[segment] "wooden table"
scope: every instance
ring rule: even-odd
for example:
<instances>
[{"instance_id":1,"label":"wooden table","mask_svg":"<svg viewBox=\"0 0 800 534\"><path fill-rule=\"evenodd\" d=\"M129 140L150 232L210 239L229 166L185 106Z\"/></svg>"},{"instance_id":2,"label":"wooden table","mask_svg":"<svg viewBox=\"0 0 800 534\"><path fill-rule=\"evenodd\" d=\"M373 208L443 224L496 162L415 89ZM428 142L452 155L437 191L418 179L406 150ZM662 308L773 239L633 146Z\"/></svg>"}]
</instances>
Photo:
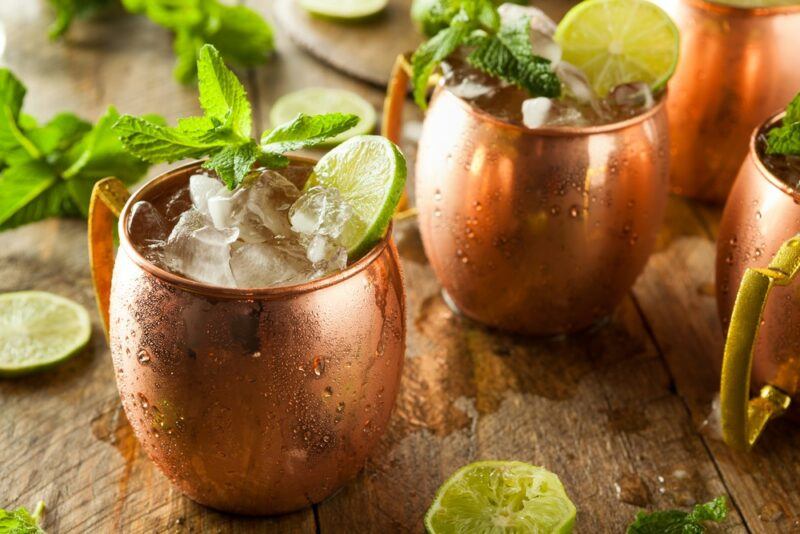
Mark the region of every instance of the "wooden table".
<instances>
[{"instance_id":1,"label":"wooden table","mask_svg":"<svg viewBox=\"0 0 800 534\"><path fill-rule=\"evenodd\" d=\"M205 509L179 494L142 453L121 410L109 354L94 307L86 255L85 222L56 219L0 234L0 290L44 289L78 300L93 311L94 333L90 348L53 372L0 382L0 506L30 506L43 498L48 506L45 525L49 532L421 532L424 513L440 483L458 467L473 460L492 458L520 459L543 465L559 474L579 510L577 532L622 532L638 508L687 507L725 493L733 505L726 529L731 532L800 532L800 426L784 420L773 423L753 454L735 454L702 430L718 383L711 357L721 352L722 338L713 296L713 262L719 210L673 198L656 252L628 297L605 326L572 338L539 340L493 334L454 315L442 301L438 284L426 261L413 220L396 228L408 289L408 350L400 396L390 427L358 478L330 499L307 510L277 518L241 518ZM140 17L117 17L75 26L67 42L49 43L44 35L50 16L41 1L0 2L0 16L9 35L5 61L30 87L25 109L41 119L66 109L95 120L111 102L127 113L159 112L171 119L198 111L194 88L183 88L171 80L172 58L169 35ZM353 89L379 106L382 91L348 79L304 55L280 35L278 56L267 66L245 74L261 129L275 96L302 86L320 84ZM268 0L250 3L268 15Z\"/></svg>"}]
</instances>

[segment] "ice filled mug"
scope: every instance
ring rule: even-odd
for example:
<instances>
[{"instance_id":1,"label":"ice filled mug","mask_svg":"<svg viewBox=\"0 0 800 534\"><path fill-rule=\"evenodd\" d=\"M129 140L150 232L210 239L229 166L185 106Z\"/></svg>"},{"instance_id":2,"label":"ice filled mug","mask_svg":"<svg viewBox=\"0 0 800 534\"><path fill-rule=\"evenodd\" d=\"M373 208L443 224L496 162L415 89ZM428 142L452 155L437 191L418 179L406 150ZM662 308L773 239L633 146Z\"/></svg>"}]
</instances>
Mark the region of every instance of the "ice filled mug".
<instances>
[{"instance_id":1,"label":"ice filled mug","mask_svg":"<svg viewBox=\"0 0 800 534\"><path fill-rule=\"evenodd\" d=\"M793 176L800 179L800 164L795 169L790 158L764 155L765 133L782 121L783 112L766 120L751 136L749 153L734 183L721 220L717 249L716 272L716 292L719 315L724 326L728 329L722 365L721 398L723 437L730 446L743 451L751 448L769 420L785 412L800 383L800 331L797 327L800 316L800 194ZM751 387L757 396L750 401Z\"/></svg>"},{"instance_id":2,"label":"ice filled mug","mask_svg":"<svg viewBox=\"0 0 800 534\"><path fill-rule=\"evenodd\" d=\"M405 344L405 300L398 255L390 232L366 255L336 273L301 284L245 290L197 282L160 268L137 251L130 226L131 207L141 200L157 203L181 190L201 164L194 163L160 175L130 196L118 180L106 179L95 186L89 220L89 245L96 298L107 329L122 404L136 436L151 459L180 490L202 504L230 512L249 514L285 513L321 501L355 476L387 425L398 388ZM115 216L119 217L119 249L114 260L113 236ZM310 169L313 162L293 157L294 165Z\"/></svg>"}]
</instances>

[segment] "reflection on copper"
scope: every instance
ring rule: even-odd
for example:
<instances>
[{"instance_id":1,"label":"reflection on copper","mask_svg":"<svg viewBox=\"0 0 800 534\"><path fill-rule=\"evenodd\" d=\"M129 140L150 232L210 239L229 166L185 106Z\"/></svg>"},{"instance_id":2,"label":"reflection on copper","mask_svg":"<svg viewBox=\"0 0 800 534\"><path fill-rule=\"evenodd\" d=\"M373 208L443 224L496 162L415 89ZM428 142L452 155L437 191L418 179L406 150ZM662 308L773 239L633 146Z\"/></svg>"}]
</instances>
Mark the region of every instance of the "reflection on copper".
<instances>
[{"instance_id":1,"label":"reflection on copper","mask_svg":"<svg viewBox=\"0 0 800 534\"><path fill-rule=\"evenodd\" d=\"M646 262L662 218L668 186L667 124L664 103L636 118L605 126L531 130L506 123L474 108L442 87L435 92L423 125L416 167L416 201L424 249L444 289L463 314L493 327L528 334L547 334L577 331L609 314L629 289Z\"/></svg>"},{"instance_id":2,"label":"reflection on copper","mask_svg":"<svg viewBox=\"0 0 800 534\"><path fill-rule=\"evenodd\" d=\"M800 71L797 54L800 49L800 5L748 9L723 5L702 0L653 0L672 16L681 31L681 53L678 68L670 83L670 94L667 103L671 137L671 182L674 193L715 202L724 202L739 168L747 153L747 144L751 131L770 115L787 104L800 88Z\"/></svg>"},{"instance_id":3,"label":"reflection on copper","mask_svg":"<svg viewBox=\"0 0 800 534\"><path fill-rule=\"evenodd\" d=\"M215 508L243 514L271 514L292 511L322 500L351 479L363 466L367 455L385 429L398 389L405 342L405 300L398 255L390 235L364 257L337 274L296 286L251 290L207 286L158 269L136 253L125 230L132 203L187 181L196 164L164 174L139 190L128 202L120 218L121 247L117 256L112 283L110 341L120 396L133 429L144 450L170 480L192 499Z\"/></svg>"},{"instance_id":4,"label":"reflection on copper","mask_svg":"<svg viewBox=\"0 0 800 534\"><path fill-rule=\"evenodd\" d=\"M727 327L740 283L746 269L752 267L766 267L783 242L800 232L800 194L771 173L760 160L756 150L756 140L758 132L768 128L783 117L782 113L767 120L750 138L750 149L731 191L722 217L717 248L716 269L716 293L719 313L723 326ZM800 319L800 282L783 287L777 286L773 289L766 306L756 342L751 385L754 392L769 382L787 392L797 391L800 348L800 330L796 327Z\"/></svg>"}]
</instances>

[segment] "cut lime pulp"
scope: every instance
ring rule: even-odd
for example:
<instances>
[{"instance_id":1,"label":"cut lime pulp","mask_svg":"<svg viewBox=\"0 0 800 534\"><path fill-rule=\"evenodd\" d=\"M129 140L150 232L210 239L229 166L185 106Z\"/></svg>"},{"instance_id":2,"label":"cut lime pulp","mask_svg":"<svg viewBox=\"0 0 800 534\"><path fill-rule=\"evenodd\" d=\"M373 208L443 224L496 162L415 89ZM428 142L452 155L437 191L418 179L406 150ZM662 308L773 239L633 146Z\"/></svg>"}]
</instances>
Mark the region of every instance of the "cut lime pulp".
<instances>
[{"instance_id":1,"label":"cut lime pulp","mask_svg":"<svg viewBox=\"0 0 800 534\"><path fill-rule=\"evenodd\" d=\"M388 3L388 0L299 0L299 5L306 10L314 14L332 18L351 20L365 18L375 14L383 10Z\"/></svg>"},{"instance_id":2,"label":"cut lime pulp","mask_svg":"<svg viewBox=\"0 0 800 534\"><path fill-rule=\"evenodd\" d=\"M578 4L566 14L557 27L555 38L563 50L563 59L582 69L589 79L595 92L602 97L617 85L636 82L646 82L654 91L662 88L673 74L679 58L679 32L673 21L661 8L646 0L588 0Z\"/></svg>"},{"instance_id":3,"label":"cut lime pulp","mask_svg":"<svg viewBox=\"0 0 800 534\"><path fill-rule=\"evenodd\" d=\"M440 487L432 504L425 517L425 526L430 534L491 533L510 533L565 534L572 532L576 514L576 508L567 495L558 477L544 468L517 461L482 461L470 464L457 471Z\"/></svg>"},{"instance_id":4,"label":"cut lime pulp","mask_svg":"<svg viewBox=\"0 0 800 534\"><path fill-rule=\"evenodd\" d=\"M335 145L355 136L371 133L376 123L376 112L372 105L357 94L347 90L321 87L310 87L287 94L277 100L270 111L270 121L273 127L292 121L298 114L315 115L335 112L355 115L359 117L359 121L357 125L349 130L325 142L324 145Z\"/></svg>"},{"instance_id":5,"label":"cut lime pulp","mask_svg":"<svg viewBox=\"0 0 800 534\"><path fill-rule=\"evenodd\" d=\"M88 313L83 307L75 302L60 296L40 291L24 291L0 294L0 375L13 375L22 374L48 367L61 361L76 353L88 343L91 331L91 325Z\"/></svg>"},{"instance_id":6,"label":"cut lime pulp","mask_svg":"<svg viewBox=\"0 0 800 534\"><path fill-rule=\"evenodd\" d=\"M345 228L341 237L342 244L348 249L348 256L351 261L364 254L383 237L403 192L407 173L405 158L393 143L381 136L357 136L345 142L323 156L316 165L306 184L306 189L318 185L337 189L355 212Z\"/></svg>"}]
</instances>

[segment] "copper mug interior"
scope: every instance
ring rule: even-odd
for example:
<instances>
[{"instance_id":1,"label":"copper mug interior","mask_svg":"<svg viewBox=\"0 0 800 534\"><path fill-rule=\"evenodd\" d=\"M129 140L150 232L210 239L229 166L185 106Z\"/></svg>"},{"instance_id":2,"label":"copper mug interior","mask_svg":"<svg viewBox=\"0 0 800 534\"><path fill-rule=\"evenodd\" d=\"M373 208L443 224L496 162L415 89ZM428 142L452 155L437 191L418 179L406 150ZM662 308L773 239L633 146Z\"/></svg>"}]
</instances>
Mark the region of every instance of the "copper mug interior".
<instances>
[{"instance_id":1,"label":"copper mug interior","mask_svg":"<svg viewBox=\"0 0 800 534\"><path fill-rule=\"evenodd\" d=\"M530 130L492 117L439 86L436 90L424 120L416 164L416 198L422 242L433 269L452 303L465 315L490 327L531 335L561 334L581 330L611 313L641 272L652 250L665 208L668 186L668 132L663 100L644 114L622 122L602 126Z\"/></svg>"},{"instance_id":2,"label":"copper mug interior","mask_svg":"<svg viewBox=\"0 0 800 534\"><path fill-rule=\"evenodd\" d=\"M162 270L148 262L132 246L127 227L131 204L183 185L198 164L189 165L157 177L132 196L122 211L119 224L120 245L114 268L110 302L110 344L120 395L126 414L144 450L171 481L196 502L226 511L247 514L273 514L287 512L321 501L355 476L388 423L398 388L405 348L405 300L399 258L390 233L364 257L338 273L300 285L262 289L237 289L208 286Z\"/></svg>"},{"instance_id":3,"label":"copper mug interior","mask_svg":"<svg viewBox=\"0 0 800 534\"><path fill-rule=\"evenodd\" d=\"M757 8L742 8L723 5L705 0L653 0L675 19L681 35L681 53L677 69L669 84L670 90L667 105L671 136L671 181L673 193L719 203L724 203L747 151L750 133L767 117L785 106L800 88L800 70L796 53L800 48L800 5Z\"/></svg>"},{"instance_id":4,"label":"copper mug interior","mask_svg":"<svg viewBox=\"0 0 800 534\"><path fill-rule=\"evenodd\" d=\"M783 117L782 113L769 119L751 136L749 153L741 167L722 216L717 247L716 268L716 292L719 315L723 325L727 329L738 291L747 268L766 268L784 242L800 232L800 193L772 174L762 163L756 150L756 141L759 131L768 128ZM788 392L796 392L800 377L800 318L800 282L793 282L786 286L775 287L767 300L754 349L751 387L755 391L766 384L773 384Z\"/></svg>"}]
</instances>

